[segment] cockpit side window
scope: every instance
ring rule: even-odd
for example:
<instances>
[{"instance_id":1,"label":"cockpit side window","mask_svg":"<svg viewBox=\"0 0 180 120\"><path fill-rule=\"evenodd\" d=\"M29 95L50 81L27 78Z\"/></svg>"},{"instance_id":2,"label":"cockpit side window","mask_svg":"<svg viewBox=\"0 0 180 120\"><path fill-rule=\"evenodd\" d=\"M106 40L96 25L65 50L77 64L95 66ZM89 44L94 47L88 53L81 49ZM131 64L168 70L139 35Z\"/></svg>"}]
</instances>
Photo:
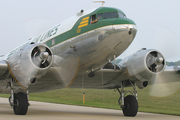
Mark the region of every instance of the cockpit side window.
<instances>
[{"instance_id":1,"label":"cockpit side window","mask_svg":"<svg viewBox=\"0 0 180 120\"><path fill-rule=\"evenodd\" d=\"M103 19L103 13L99 13L98 15L97 13L97 19Z\"/></svg>"},{"instance_id":2,"label":"cockpit side window","mask_svg":"<svg viewBox=\"0 0 180 120\"><path fill-rule=\"evenodd\" d=\"M95 14L91 16L90 20L90 24L94 23L95 20L96 22L96 14Z\"/></svg>"},{"instance_id":3,"label":"cockpit side window","mask_svg":"<svg viewBox=\"0 0 180 120\"><path fill-rule=\"evenodd\" d=\"M127 18L125 15L119 12L118 11L119 18Z\"/></svg>"},{"instance_id":4,"label":"cockpit side window","mask_svg":"<svg viewBox=\"0 0 180 120\"><path fill-rule=\"evenodd\" d=\"M117 18L118 17L117 12L106 12L108 13L104 13L104 19L111 18Z\"/></svg>"}]
</instances>

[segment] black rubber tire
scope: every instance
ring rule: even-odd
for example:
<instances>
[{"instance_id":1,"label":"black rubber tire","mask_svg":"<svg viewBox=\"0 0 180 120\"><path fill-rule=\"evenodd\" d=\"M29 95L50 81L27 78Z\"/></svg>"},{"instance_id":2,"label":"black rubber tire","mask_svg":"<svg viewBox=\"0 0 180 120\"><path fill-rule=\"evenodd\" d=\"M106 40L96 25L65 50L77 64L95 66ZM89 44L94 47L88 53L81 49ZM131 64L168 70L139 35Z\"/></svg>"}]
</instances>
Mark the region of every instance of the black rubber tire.
<instances>
[{"instance_id":1,"label":"black rubber tire","mask_svg":"<svg viewBox=\"0 0 180 120\"><path fill-rule=\"evenodd\" d=\"M137 115L138 109L138 103L136 98L134 97L136 96L130 95L129 95L125 97L124 100L124 105L123 112L124 116L135 117Z\"/></svg>"},{"instance_id":2,"label":"black rubber tire","mask_svg":"<svg viewBox=\"0 0 180 120\"><path fill-rule=\"evenodd\" d=\"M14 94L14 104L16 105L13 106L14 114L19 115L26 115L28 108L28 104L27 95L21 92L20 92L16 94Z\"/></svg>"}]
</instances>

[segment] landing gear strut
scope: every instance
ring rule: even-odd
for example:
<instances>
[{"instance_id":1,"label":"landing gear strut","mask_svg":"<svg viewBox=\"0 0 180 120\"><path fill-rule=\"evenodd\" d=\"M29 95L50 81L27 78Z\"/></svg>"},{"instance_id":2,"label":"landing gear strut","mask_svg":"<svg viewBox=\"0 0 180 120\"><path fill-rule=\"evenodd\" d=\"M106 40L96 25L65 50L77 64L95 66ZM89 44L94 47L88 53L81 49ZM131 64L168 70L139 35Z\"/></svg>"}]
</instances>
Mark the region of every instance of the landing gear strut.
<instances>
[{"instance_id":1,"label":"landing gear strut","mask_svg":"<svg viewBox=\"0 0 180 120\"><path fill-rule=\"evenodd\" d=\"M11 85L11 96L9 98L10 105L13 109L14 110L14 114L19 115L25 115L27 112L29 104L28 101L28 91L27 89L27 94L26 94L23 92L14 93L14 86L13 84L14 82L12 78L11 82L10 87Z\"/></svg>"},{"instance_id":2,"label":"landing gear strut","mask_svg":"<svg viewBox=\"0 0 180 120\"><path fill-rule=\"evenodd\" d=\"M133 91L125 91L124 88L126 86L126 82L128 81L124 81L122 82L121 83L121 90L119 90L118 86L117 89L120 94L120 97L118 101L119 104L123 111L124 116L128 116L132 117L136 116L136 115L138 111L138 107L137 96L136 83L131 83L133 82L129 81L133 88ZM131 93L133 95L127 95L125 98L125 96L127 93Z\"/></svg>"}]
</instances>

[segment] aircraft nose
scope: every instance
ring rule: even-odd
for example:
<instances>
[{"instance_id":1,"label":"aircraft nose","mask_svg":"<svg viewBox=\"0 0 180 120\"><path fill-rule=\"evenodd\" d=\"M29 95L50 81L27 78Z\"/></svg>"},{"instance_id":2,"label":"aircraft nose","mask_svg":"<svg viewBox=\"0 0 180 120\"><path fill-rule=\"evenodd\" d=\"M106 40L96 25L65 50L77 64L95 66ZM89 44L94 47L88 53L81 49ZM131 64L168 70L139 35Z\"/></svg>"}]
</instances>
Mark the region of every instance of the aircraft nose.
<instances>
[{"instance_id":1,"label":"aircraft nose","mask_svg":"<svg viewBox=\"0 0 180 120\"><path fill-rule=\"evenodd\" d=\"M135 35L136 37L137 29L136 25L130 24L116 24L118 25L113 25L113 29L115 36L119 39L123 38L123 36L127 36L125 37L129 36L132 36L134 40Z\"/></svg>"},{"instance_id":2,"label":"aircraft nose","mask_svg":"<svg viewBox=\"0 0 180 120\"><path fill-rule=\"evenodd\" d=\"M116 35L118 38L122 38L122 35L127 35L125 36L129 35L133 36L133 39L135 37L137 30L137 28L135 22L132 20L127 18L125 19L121 19L119 18L115 20L113 24L113 29L116 34Z\"/></svg>"},{"instance_id":3,"label":"aircraft nose","mask_svg":"<svg viewBox=\"0 0 180 120\"><path fill-rule=\"evenodd\" d=\"M129 25L127 29L128 29L128 33L129 35L133 34L135 37L137 30L137 29L136 25Z\"/></svg>"}]
</instances>

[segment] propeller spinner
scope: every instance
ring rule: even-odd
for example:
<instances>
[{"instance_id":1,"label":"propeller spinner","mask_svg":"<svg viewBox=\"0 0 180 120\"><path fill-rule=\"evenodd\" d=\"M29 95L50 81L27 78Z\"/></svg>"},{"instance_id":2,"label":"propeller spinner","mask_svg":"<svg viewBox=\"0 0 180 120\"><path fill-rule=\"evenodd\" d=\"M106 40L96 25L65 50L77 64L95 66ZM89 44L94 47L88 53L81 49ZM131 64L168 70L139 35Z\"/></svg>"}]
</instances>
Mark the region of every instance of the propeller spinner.
<instances>
[{"instance_id":1,"label":"propeller spinner","mask_svg":"<svg viewBox=\"0 0 180 120\"><path fill-rule=\"evenodd\" d=\"M45 46L38 46L34 48L32 52L31 57L33 62L37 67L44 68L50 65L50 63L52 60L52 55L49 49Z\"/></svg>"},{"instance_id":2,"label":"propeller spinner","mask_svg":"<svg viewBox=\"0 0 180 120\"><path fill-rule=\"evenodd\" d=\"M146 59L147 66L149 70L156 73L162 71L164 67L165 64L163 56L159 53L157 52L153 52L149 53Z\"/></svg>"}]
</instances>

